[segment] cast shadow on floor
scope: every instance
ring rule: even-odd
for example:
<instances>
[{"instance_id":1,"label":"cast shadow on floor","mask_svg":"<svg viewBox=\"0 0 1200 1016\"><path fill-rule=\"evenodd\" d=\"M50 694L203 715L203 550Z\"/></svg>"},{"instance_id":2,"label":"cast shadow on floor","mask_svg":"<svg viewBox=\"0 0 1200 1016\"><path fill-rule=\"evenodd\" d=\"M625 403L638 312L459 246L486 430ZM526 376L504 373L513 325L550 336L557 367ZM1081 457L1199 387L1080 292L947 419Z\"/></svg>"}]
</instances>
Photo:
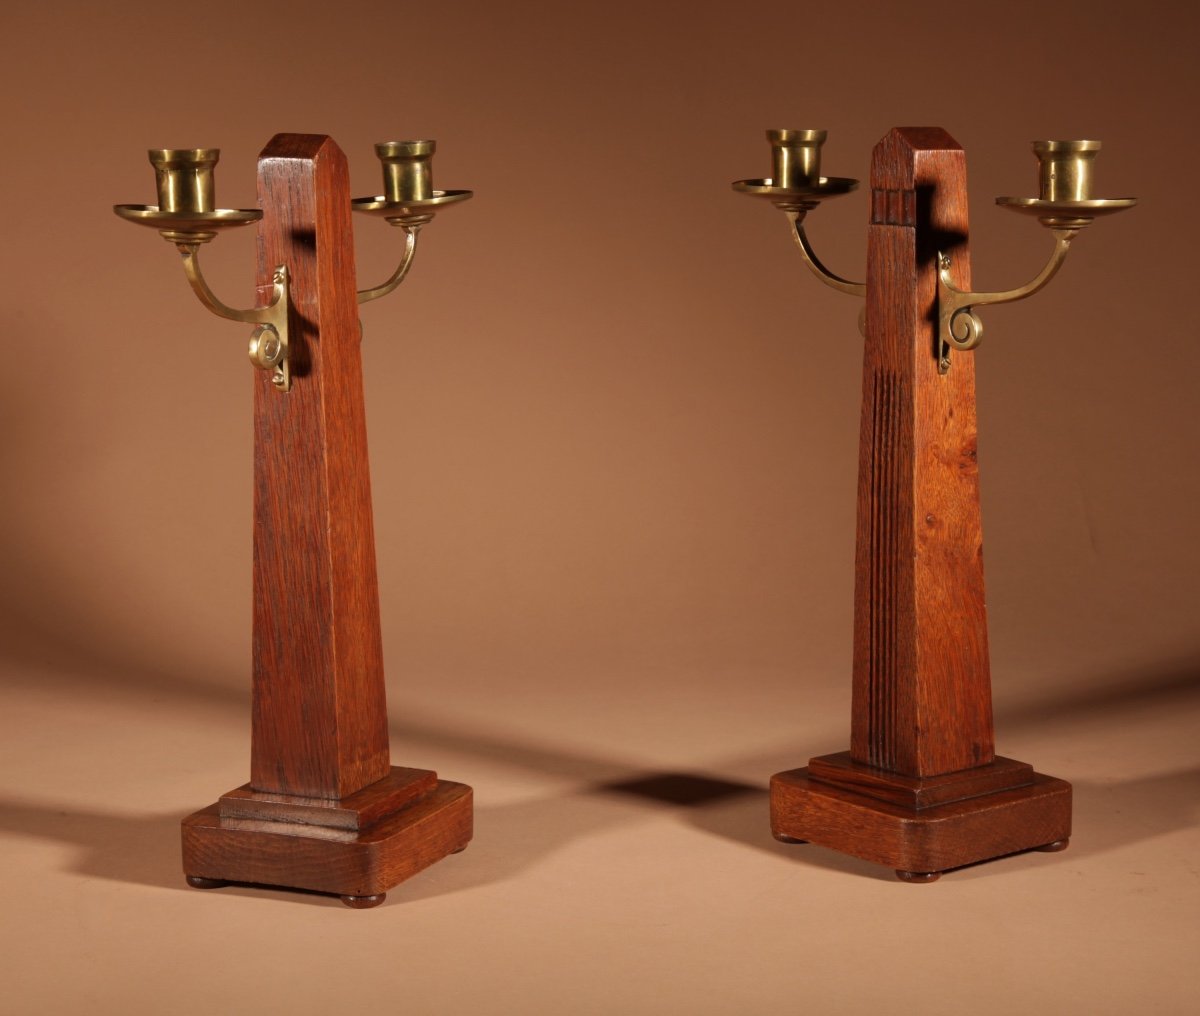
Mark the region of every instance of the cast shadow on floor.
<instances>
[{"instance_id":1,"label":"cast shadow on floor","mask_svg":"<svg viewBox=\"0 0 1200 1016\"><path fill-rule=\"evenodd\" d=\"M638 821L640 809L669 810L694 829L779 857L782 861L883 881L895 880L889 869L812 845L786 845L775 842L769 832L765 788L701 773L643 772L561 794L510 804L476 808L476 838L465 853L445 859L390 892L394 903L430 899L512 879L573 841ZM66 869L79 876L189 892L179 865L179 815L126 816L13 801L0 802L0 831L36 837L74 847ZM1061 855L1029 854L1023 864L1067 864L1196 825L1200 803L1200 768L1104 784L1085 780L1076 784L1075 830L1071 849ZM230 885L221 892L293 904L341 907L336 896ZM955 878L973 879L1002 874L999 867L983 863L953 873Z\"/></svg>"},{"instance_id":2,"label":"cast shadow on floor","mask_svg":"<svg viewBox=\"0 0 1200 1016\"><path fill-rule=\"evenodd\" d=\"M86 878L97 878L160 888L179 888L184 886L180 865L180 814L137 816L83 810L74 806L61 806L13 800L0 800L0 834L11 833L64 844L75 849L66 865L67 870Z\"/></svg>"},{"instance_id":3,"label":"cast shadow on floor","mask_svg":"<svg viewBox=\"0 0 1200 1016\"><path fill-rule=\"evenodd\" d=\"M770 773L804 763L794 746L745 758L715 760L702 771L651 771L620 760L456 729L450 724L393 724L393 735L419 758L423 744L463 756L477 775L446 774L476 784L476 836L468 852L435 865L395 891L397 901L431 898L511 879L576 840L639 821L646 811L673 812L681 822L701 832L777 856L786 863L806 864L854 875L891 879L889 871L818 847L777 844L768 830L766 781ZM144 816L89 811L24 800L0 800L0 831L37 837L77 848L66 869L79 875L162 888L185 890L179 865L179 814ZM1035 855L1038 863L1066 863L1196 825L1200 787L1200 768L1192 767L1123 781L1075 780L1075 831L1071 849L1062 855ZM1149 703L1184 709L1197 700L1196 669L1166 671L1022 709L1001 721L1010 725L1053 724L1061 717L1120 711ZM566 782L562 790L506 804L490 804L486 784L489 765L501 765ZM262 894L279 900L341 906L334 898L286 892ZM725 774L762 773L762 783L749 783ZM963 870L964 877L987 877L988 865ZM836 745L817 745L809 754L836 749ZM232 887L221 892L259 893Z\"/></svg>"}]
</instances>

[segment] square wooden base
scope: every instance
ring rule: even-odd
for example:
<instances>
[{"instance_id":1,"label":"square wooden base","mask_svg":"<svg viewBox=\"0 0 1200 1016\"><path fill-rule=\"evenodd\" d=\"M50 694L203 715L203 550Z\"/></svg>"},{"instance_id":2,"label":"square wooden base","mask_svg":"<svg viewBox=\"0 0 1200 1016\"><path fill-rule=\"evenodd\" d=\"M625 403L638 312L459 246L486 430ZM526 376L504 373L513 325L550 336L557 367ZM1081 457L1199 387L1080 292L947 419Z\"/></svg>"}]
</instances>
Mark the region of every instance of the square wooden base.
<instances>
[{"instance_id":1,"label":"square wooden base","mask_svg":"<svg viewBox=\"0 0 1200 1016\"><path fill-rule=\"evenodd\" d=\"M1030 849L1062 849L1071 834L1071 786L1068 782L1034 772L1025 785L981 794L943 804L917 807L886 800L817 779L807 767L775 774L771 781L771 829L776 838L787 841L806 841L893 868L907 881L931 881L942 871ZM1011 766L1011 760L996 760Z\"/></svg>"},{"instance_id":2,"label":"square wooden base","mask_svg":"<svg viewBox=\"0 0 1200 1016\"><path fill-rule=\"evenodd\" d=\"M190 884L206 889L232 882L261 884L338 894L351 907L373 906L382 901L384 892L439 860L466 847L473 831L472 790L466 785L437 779L435 774L417 770L394 769L388 781L430 786L418 796L400 796L400 807L358 828L289 819L251 818L228 814L230 799L244 800L247 796L243 787L218 802L185 818L182 824L183 866Z\"/></svg>"}]
</instances>

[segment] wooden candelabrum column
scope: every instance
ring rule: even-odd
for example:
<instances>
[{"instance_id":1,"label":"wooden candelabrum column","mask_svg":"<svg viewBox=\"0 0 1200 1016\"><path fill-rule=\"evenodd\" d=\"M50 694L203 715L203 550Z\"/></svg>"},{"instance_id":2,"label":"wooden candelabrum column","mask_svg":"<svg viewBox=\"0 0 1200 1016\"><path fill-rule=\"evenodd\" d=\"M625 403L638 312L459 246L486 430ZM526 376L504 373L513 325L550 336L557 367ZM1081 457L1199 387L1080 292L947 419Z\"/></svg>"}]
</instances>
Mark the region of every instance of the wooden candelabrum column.
<instances>
[{"instance_id":1,"label":"wooden candelabrum column","mask_svg":"<svg viewBox=\"0 0 1200 1016\"><path fill-rule=\"evenodd\" d=\"M898 128L889 133L873 151L866 298L866 330L858 492L851 750L810 760L808 767L776 774L771 781L771 826L776 839L793 842L808 841L894 868L904 881L933 881L945 870L1028 849L1056 850L1066 847L1071 828L1071 786L1034 771L1031 765L995 755L983 577L973 356L956 355L951 369L940 373L937 328L937 252L950 254L959 288L970 289L964 151L939 128Z\"/></svg>"},{"instance_id":2,"label":"wooden candelabrum column","mask_svg":"<svg viewBox=\"0 0 1200 1016\"><path fill-rule=\"evenodd\" d=\"M365 420L347 163L343 152L327 136L280 134L265 147L258 164L259 201L258 284L264 301L270 296L274 266L285 265L290 275L291 391L281 392L272 383L270 370L254 372L253 702L250 782L182 821L183 863L190 885L209 889L235 881L336 893L351 907L375 906L389 888L469 843L472 833L471 789L439 778L434 772L390 765Z\"/></svg>"}]
</instances>

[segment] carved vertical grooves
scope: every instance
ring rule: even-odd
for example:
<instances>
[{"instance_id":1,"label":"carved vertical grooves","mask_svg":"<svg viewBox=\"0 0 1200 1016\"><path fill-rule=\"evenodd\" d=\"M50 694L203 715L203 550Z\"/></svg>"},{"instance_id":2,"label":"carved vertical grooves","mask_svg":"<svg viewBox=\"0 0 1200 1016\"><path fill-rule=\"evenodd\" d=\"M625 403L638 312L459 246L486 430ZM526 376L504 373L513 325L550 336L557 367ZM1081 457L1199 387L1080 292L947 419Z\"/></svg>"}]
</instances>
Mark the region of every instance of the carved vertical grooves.
<instances>
[{"instance_id":1,"label":"carved vertical grooves","mask_svg":"<svg viewBox=\"0 0 1200 1016\"><path fill-rule=\"evenodd\" d=\"M900 414L903 401L902 382L892 370L880 370L875 373L872 397L872 431L870 509L870 571L868 681L869 764L890 768L896 765L897 657L898 556L902 520L898 495L901 464L899 444Z\"/></svg>"}]
</instances>

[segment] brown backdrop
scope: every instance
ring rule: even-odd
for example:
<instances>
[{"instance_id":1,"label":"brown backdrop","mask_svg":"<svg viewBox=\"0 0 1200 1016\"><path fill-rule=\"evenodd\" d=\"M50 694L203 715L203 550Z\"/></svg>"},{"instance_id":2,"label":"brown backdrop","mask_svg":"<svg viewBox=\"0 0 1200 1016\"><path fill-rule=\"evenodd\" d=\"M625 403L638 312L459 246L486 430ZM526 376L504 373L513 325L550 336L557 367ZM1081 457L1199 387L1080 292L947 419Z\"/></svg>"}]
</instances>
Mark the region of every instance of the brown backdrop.
<instances>
[{"instance_id":1,"label":"brown backdrop","mask_svg":"<svg viewBox=\"0 0 1200 1016\"><path fill-rule=\"evenodd\" d=\"M229 689L244 686L248 640L249 373L241 328L211 318L189 295L170 247L110 215L113 201L154 201L147 146L220 145L219 203L253 206L253 158L275 130L331 132L350 155L356 192L379 191L372 141L404 135L438 138L435 184L476 189L476 200L438 220L402 293L364 310L368 406L390 681L400 698L436 685L553 697L566 713L597 682L633 701L647 681L676 688L736 677L739 690L771 687L797 708L807 681L844 682L848 663L859 350L853 302L819 287L802 271L778 215L729 192L731 179L767 174L766 126L827 126L826 172L864 177L871 145L894 123L941 123L968 149L976 279L989 289L1017 283L1037 269L1049 243L1038 227L993 208L993 195L1035 191L1031 137L1101 137L1100 194L1141 196L1143 207L1085 233L1060 278L1036 301L990 311L978 365L989 602L999 695L1039 694L1196 660L1197 349L1181 290L1192 238L1181 186L1198 150L1186 106L1197 90L1180 23L1121 24L1103 4L1009 5L1004 12L892 16L846 8L763 16L719 5L470 4L419 9L379 3L337 17L321 4L292 4L290 21L217 3L196 11L145 4L9 15L18 120L8 122L6 354L2 385L8 652L40 657L80 653L126 676L150 670ZM813 216L811 235L834 270L862 275L867 200L861 190ZM250 232L221 239L207 259L227 301L250 302ZM358 224L358 258L364 285L388 274L399 244L383 226Z\"/></svg>"}]
</instances>

